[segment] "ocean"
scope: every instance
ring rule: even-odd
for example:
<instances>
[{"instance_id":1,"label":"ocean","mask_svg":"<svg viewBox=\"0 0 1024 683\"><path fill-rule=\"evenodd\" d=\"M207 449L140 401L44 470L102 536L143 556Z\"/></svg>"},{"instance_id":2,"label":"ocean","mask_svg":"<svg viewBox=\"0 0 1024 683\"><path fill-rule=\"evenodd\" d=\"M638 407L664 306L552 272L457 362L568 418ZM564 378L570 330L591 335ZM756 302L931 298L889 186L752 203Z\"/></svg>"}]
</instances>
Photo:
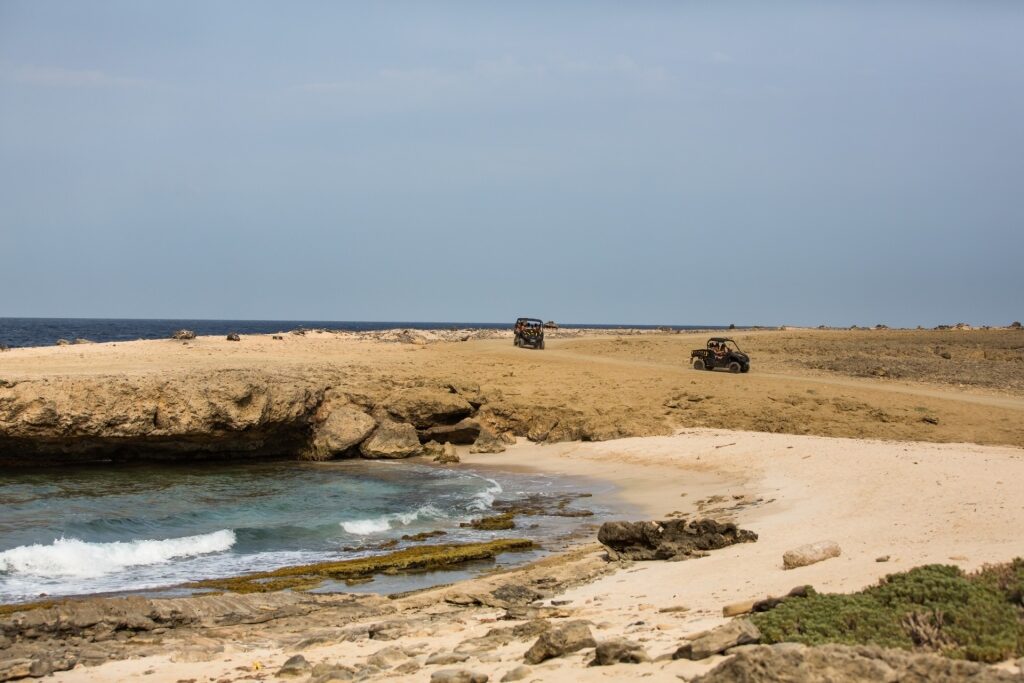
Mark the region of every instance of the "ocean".
<instances>
[{"instance_id":1,"label":"ocean","mask_svg":"<svg viewBox=\"0 0 1024 683\"><path fill-rule=\"evenodd\" d=\"M57 468L0 472L0 603L20 602L44 597L142 591L154 595L181 595L180 583L330 560L351 559L400 549L414 543L401 536L430 531L446 532L428 543L467 543L502 538L530 538L550 549L579 530L581 524L597 524L617 510L610 485L530 473L518 473L400 461L379 462L356 459L322 463L280 462ZM527 500L553 503L547 513L516 517L517 528L504 531L481 531L459 526L511 501ZM395 592L452 580L442 575L380 577L356 590ZM594 512L586 517L563 517L556 503L569 497L568 510ZM516 562L531 558L510 556L499 561ZM397 541L396 547L380 548L387 541ZM594 497L575 498L582 489Z\"/></svg>"},{"instance_id":2,"label":"ocean","mask_svg":"<svg viewBox=\"0 0 1024 683\"><path fill-rule=\"evenodd\" d=\"M190 329L201 335L225 335L232 332L243 334L270 334L302 328L356 331L365 331L404 328L431 329L500 329L511 328L514 321L506 323L451 322L317 321L143 319L41 318L0 318L0 343L10 347L45 346L54 344L60 339L72 340L81 338L96 342L129 341L139 339L165 339L178 329ZM624 327L655 330L660 325L565 324L561 327L612 329ZM726 329L722 326L671 325L676 329Z\"/></svg>"}]
</instances>

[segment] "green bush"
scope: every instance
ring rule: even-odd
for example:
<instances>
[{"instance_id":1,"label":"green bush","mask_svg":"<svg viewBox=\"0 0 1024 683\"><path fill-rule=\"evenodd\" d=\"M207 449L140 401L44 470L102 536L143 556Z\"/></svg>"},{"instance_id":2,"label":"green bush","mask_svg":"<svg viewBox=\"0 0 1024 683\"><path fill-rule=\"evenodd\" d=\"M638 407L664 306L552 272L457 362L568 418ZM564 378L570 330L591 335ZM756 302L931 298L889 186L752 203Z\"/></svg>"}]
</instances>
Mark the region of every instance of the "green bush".
<instances>
[{"instance_id":1,"label":"green bush","mask_svg":"<svg viewBox=\"0 0 1024 683\"><path fill-rule=\"evenodd\" d=\"M1024 654L1024 560L1018 558L1009 563L987 567L968 576L955 566L930 565L887 576L876 585L854 594L813 594L806 598L788 600L771 611L754 615L753 620L761 631L763 642L799 642L811 645L827 643L862 644L935 651L951 657L986 662L995 662Z\"/></svg>"}]
</instances>

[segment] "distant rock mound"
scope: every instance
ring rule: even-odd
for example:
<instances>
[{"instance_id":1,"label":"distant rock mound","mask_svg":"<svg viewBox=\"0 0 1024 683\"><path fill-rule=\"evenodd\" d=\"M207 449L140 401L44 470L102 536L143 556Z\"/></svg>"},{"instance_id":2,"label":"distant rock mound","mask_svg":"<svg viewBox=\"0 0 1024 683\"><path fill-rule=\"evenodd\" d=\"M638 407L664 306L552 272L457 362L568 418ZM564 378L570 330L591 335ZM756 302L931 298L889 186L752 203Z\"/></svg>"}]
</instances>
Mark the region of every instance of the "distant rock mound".
<instances>
[{"instance_id":1,"label":"distant rock mound","mask_svg":"<svg viewBox=\"0 0 1024 683\"><path fill-rule=\"evenodd\" d=\"M599 528L598 539L607 548L610 559L651 560L674 560L704 556L706 552L737 543L757 541L757 533L737 528L736 524L719 522L712 519L676 520L631 522L621 521L606 522Z\"/></svg>"}]
</instances>

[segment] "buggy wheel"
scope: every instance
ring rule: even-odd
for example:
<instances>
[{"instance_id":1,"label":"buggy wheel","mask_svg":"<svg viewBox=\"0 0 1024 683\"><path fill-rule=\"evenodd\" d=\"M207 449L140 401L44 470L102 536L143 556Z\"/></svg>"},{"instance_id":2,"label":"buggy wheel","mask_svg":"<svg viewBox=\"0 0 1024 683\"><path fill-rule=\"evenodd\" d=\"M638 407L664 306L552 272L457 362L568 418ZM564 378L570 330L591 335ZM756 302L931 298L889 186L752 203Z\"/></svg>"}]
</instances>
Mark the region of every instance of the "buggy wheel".
<instances>
[{"instance_id":1,"label":"buggy wheel","mask_svg":"<svg viewBox=\"0 0 1024 683\"><path fill-rule=\"evenodd\" d=\"M750 369L750 365L748 364L744 364L741 370L741 372L746 373L748 373Z\"/></svg>"},{"instance_id":2,"label":"buggy wheel","mask_svg":"<svg viewBox=\"0 0 1024 683\"><path fill-rule=\"evenodd\" d=\"M514 346L517 347L521 346L521 341L520 339L517 335L515 338L514 336Z\"/></svg>"},{"instance_id":3,"label":"buggy wheel","mask_svg":"<svg viewBox=\"0 0 1024 683\"><path fill-rule=\"evenodd\" d=\"M545 343L543 339L539 342L538 348L541 350L544 350L545 348Z\"/></svg>"},{"instance_id":4,"label":"buggy wheel","mask_svg":"<svg viewBox=\"0 0 1024 683\"><path fill-rule=\"evenodd\" d=\"M740 363L733 361L728 364L728 368L731 373L739 373L742 369Z\"/></svg>"},{"instance_id":5,"label":"buggy wheel","mask_svg":"<svg viewBox=\"0 0 1024 683\"><path fill-rule=\"evenodd\" d=\"M696 370L705 370L706 366L704 360L700 358L696 358L693 362L692 367Z\"/></svg>"}]
</instances>

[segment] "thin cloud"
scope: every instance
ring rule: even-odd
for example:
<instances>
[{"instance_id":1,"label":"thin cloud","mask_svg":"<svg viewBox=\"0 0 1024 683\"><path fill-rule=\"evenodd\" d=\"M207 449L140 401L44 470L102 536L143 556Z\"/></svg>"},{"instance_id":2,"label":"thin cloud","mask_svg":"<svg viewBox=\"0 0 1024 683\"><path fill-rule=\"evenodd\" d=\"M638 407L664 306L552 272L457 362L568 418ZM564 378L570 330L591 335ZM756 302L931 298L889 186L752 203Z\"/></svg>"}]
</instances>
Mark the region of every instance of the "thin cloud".
<instances>
[{"instance_id":1,"label":"thin cloud","mask_svg":"<svg viewBox=\"0 0 1024 683\"><path fill-rule=\"evenodd\" d=\"M18 84L48 87L73 88L127 88L144 86L148 84L147 80L114 75L98 70L84 70L50 66L26 65L13 65L0 69L3 79Z\"/></svg>"}]
</instances>

